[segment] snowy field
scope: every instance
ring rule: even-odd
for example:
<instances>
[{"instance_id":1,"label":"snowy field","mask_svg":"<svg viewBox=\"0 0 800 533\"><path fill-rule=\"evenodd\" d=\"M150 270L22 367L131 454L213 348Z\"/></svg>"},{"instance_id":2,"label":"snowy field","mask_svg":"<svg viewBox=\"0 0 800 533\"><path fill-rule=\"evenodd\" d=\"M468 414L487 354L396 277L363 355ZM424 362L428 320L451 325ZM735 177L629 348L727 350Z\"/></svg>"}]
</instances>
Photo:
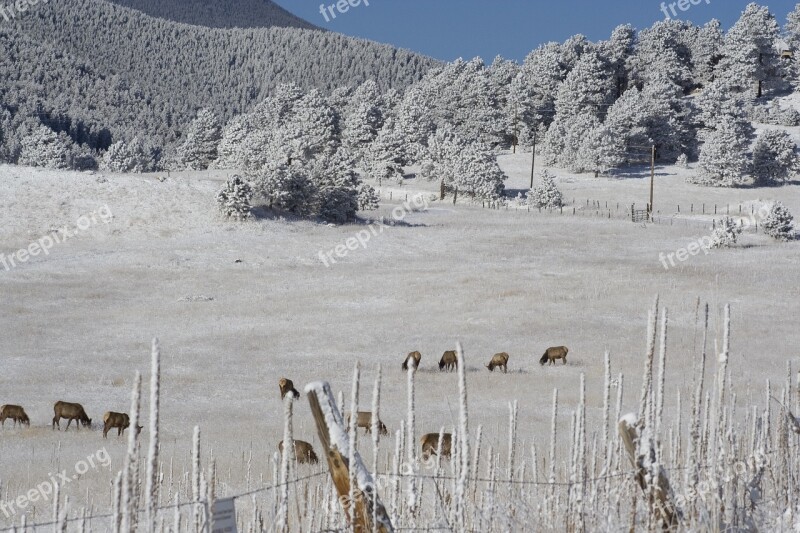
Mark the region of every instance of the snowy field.
<instances>
[{"instance_id":1,"label":"snowy field","mask_svg":"<svg viewBox=\"0 0 800 533\"><path fill-rule=\"evenodd\" d=\"M338 226L263 218L239 224L218 217L214 197L229 172L218 172L135 176L59 172L4 166L0 168L1 252L9 255L65 225L75 226L79 218L107 206L113 215L43 254L0 274L2 341L0 345L0 403L23 404L31 418L31 428L0 430L0 501L10 500L105 446L113 466L91 471L65 487L74 508L92 506L104 513L111 505L110 481L121 465L126 439L102 439L102 415L106 410L127 411L135 370L148 377L150 339L159 337L162 347L162 436L165 477L173 491L186 491L193 426L202 427L204 457L214 456L221 481L218 494L242 492L272 478L271 461L283 429L277 380L284 375L297 385L325 379L348 397L354 362L361 361L366 408L378 364L384 368L382 420L394 432L405 412L405 377L399 366L408 351L422 351L422 370L417 379L417 432L424 433L455 425L458 410L456 375L433 371L443 351L462 341L469 366L470 426L483 425L485 443L501 450L506 441L509 400L520 400L519 443L547 446L552 389L559 388L564 428L578 399L579 374L587 375L589 419L597 420L602 406L603 351L612 353L612 373L625 373L625 407L636 409L645 347L646 314L656 293L670 312L666 418L680 391L687 403L702 332L696 322L697 300L710 303L712 338L721 341L722 305L732 304L733 341L730 368L741 406L762 404L765 382L783 383L787 360L797 368L800 243L778 244L759 234L745 234L737 248L698 255L666 271L658 255L677 251L710 231L703 223L642 225L619 218L563 215L433 201L427 210L408 214L404 224L390 227L327 268L318 256L345 242L367 226ZM800 182L776 189L707 189L685 184L686 169L657 168L656 208L668 218L682 205L682 219L712 220L684 212L690 204L757 206L777 198L800 215ZM644 206L649 188L648 171L638 174L598 179L555 171L565 198ZM91 431L54 432L49 428L54 401L82 402L95 424ZM410 182L382 190L384 205L370 217L390 216L404 194L435 193L438 184ZM501 156L510 189L525 189L529 176L530 154ZM306 399L296 404L295 437L319 444ZM568 365L541 368L538 361L546 347L568 345ZM483 367L494 352L510 353L509 374L490 373ZM50 505L29 508L29 522L50 519ZM0 512L0 526L11 524Z\"/></svg>"}]
</instances>

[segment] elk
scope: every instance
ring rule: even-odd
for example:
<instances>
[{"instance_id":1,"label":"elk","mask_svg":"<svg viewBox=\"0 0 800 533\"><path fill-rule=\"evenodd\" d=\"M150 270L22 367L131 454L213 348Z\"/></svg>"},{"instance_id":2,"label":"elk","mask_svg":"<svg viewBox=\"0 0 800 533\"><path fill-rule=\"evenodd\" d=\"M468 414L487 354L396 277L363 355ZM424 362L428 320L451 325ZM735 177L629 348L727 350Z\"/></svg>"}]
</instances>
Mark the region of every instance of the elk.
<instances>
[{"instance_id":1,"label":"elk","mask_svg":"<svg viewBox=\"0 0 800 533\"><path fill-rule=\"evenodd\" d=\"M357 428L364 428L367 434L372 434L372 412L360 411L357 414L357 418L356 422ZM389 434L388 430L382 421L378 420L379 433L385 436ZM351 413L347 413L346 418L346 423L348 431L349 431L351 419Z\"/></svg>"},{"instance_id":2,"label":"elk","mask_svg":"<svg viewBox=\"0 0 800 533\"><path fill-rule=\"evenodd\" d=\"M445 351L439 363L439 367L440 371L449 371L457 369L458 365L457 356L455 351Z\"/></svg>"},{"instance_id":3,"label":"elk","mask_svg":"<svg viewBox=\"0 0 800 533\"><path fill-rule=\"evenodd\" d=\"M314 464L318 464L319 460L313 449L313 447L310 443L300 440L294 440L295 452L298 464L303 464L307 463ZM283 453L284 443L280 440L278 447L281 454Z\"/></svg>"},{"instance_id":4,"label":"elk","mask_svg":"<svg viewBox=\"0 0 800 533\"><path fill-rule=\"evenodd\" d=\"M409 367L409 362L413 366L415 370L419 368L419 366L421 359L421 353L418 351L413 351L408 354L406 358L402 364L402 370L407 371Z\"/></svg>"},{"instance_id":5,"label":"elk","mask_svg":"<svg viewBox=\"0 0 800 533\"><path fill-rule=\"evenodd\" d=\"M296 399L300 397L299 393L294 387L292 380L285 378L281 378L279 381L279 386L281 394L281 399L285 398L286 394L290 394L294 398Z\"/></svg>"},{"instance_id":6,"label":"elk","mask_svg":"<svg viewBox=\"0 0 800 533\"><path fill-rule=\"evenodd\" d=\"M495 367L502 368L504 373L507 373L507 365L509 356L506 352L502 352L494 355L491 360L489 364L485 366L489 369L488 370L493 372Z\"/></svg>"},{"instance_id":7,"label":"elk","mask_svg":"<svg viewBox=\"0 0 800 533\"><path fill-rule=\"evenodd\" d=\"M30 428L30 419L21 406L8 404L0 406L0 425L4 426L5 420L11 418L14 422L14 427L18 423L21 425L26 425Z\"/></svg>"},{"instance_id":8,"label":"elk","mask_svg":"<svg viewBox=\"0 0 800 533\"><path fill-rule=\"evenodd\" d=\"M92 420L87 415L82 405L75 403L71 403L59 401L54 404L54 417L52 423L54 430L57 426L60 431L60 419L63 418L68 420L66 429L67 431L73 419L76 421L76 426L79 430L81 425L85 427L91 428Z\"/></svg>"},{"instance_id":9,"label":"elk","mask_svg":"<svg viewBox=\"0 0 800 533\"><path fill-rule=\"evenodd\" d=\"M554 364L557 359L563 359L563 364L566 365L567 361L568 348L564 346L560 346L558 347L551 347L546 350L544 354L540 360L540 364L543 365L549 361L550 364Z\"/></svg>"},{"instance_id":10,"label":"elk","mask_svg":"<svg viewBox=\"0 0 800 533\"><path fill-rule=\"evenodd\" d=\"M421 444L423 460L428 460L432 455L436 455L437 453L439 442L439 433L429 433L422 436L420 440ZM441 458L451 458L452 438L452 433L443 433L442 435Z\"/></svg>"},{"instance_id":11,"label":"elk","mask_svg":"<svg viewBox=\"0 0 800 533\"><path fill-rule=\"evenodd\" d=\"M121 436L130 425L129 415L124 413L110 412L106 412L103 417L104 424L103 433L103 437L107 439L107 434L111 429L116 428L118 431L118 436ZM138 437L142 430L143 426L136 425L136 436Z\"/></svg>"}]
</instances>

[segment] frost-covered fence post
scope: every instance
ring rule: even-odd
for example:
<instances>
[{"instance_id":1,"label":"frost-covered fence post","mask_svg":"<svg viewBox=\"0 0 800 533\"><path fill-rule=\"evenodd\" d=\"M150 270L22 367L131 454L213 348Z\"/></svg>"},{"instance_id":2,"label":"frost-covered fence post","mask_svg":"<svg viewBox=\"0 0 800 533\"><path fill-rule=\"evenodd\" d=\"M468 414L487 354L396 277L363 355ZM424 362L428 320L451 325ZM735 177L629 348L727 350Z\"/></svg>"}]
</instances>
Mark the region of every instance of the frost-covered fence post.
<instances>
[{"instance_id":1,"label":"frost-covered fence post","mask_svg":"<svg viewBox=\"0 0 800 533\"><path fill-rule=\"evenodd\" d=\"M360 363L356 361L354 369L350 403L350 418L348 430L349 434L349 454L347 457L349 465L354 463L357 443L358 431L358 418L359 400L360 378ZM356 493L356 488L355 469L349 469L349 490L347 498L349 502L355 501ZM355 532L355 522L351 521L353 528Z\"/></svg>"},{"instance_id":2,"label":"frost-covered fence post","mask_svg":"<svg viewBox=\"0 0 800 533\"><path fill-rule=\"evenodd\" d=\"M461 343L457 343L457 357L459 382L460 412L460 425L458 437L458 443L459 449L458 458L460 462L456 491L456 506L457 530L462 531L467 529L466 521L467 517L466 507L467 497L467 484L469 476L469 461L470 463L468 420L468 409L466 379L466 368L464 355Z\"/></svg>"},{"instance_id":3,"label":"frost-covered fence post","mask_svg":"<svg viewBox=\"0 0 800 533\"><path fill-rule=\"evenodd\" d=\"M280 470L280 501L276 523L276 531L284 533L289 531L289 479L291 466L295 459L295 444L293 434L293 413L292 409L294 400L292 394L287 394L284 399L284 427L283 446Z\"/></svg>"},{"instance_id":4,"label":"frost-covered fence post","mask_svg":"<svg viewBox=\"0 0 800 533\"><path fill-rule=\"evenodd\" d=\"M373 471L375 476L378 477L379 459L379 448L381 432L380 409L380 398L382 379L382 369L379 363L377 371L377 375L374 387L373 395L371 428L373 439ZM377 506L375 505L377 496L377 490L373 494L373 515L372 517L373 529L378 522L377 517Z\"/></svg>"},{"instance_id":5,"label":"frost-covered fence post","mask_svg":"<svg viewBox=\"0 0 800 533\"><path fill-rule=\"evenodd\" d=\"M315 421L323 452L330 470L332 481L338 493L345 515L356 533L368 533L374 530L384 533L394 532L394 528L384 506L375 492L377 488L372 477L364 465L357 450L352 451L353 462L348 460L351 455L350 444L343 417L336 404L328 382L315 382L307 385L305 389ZM349 501L350 487L350 469L354 470L353 476L357 485L354 499ZM372 524L373 504L375 505L378 523L374 529Z\"/></svg>"},{"instance_id":6,"label":"frost-covered fence post","mask_svg":"<svg viewBox=\"0 0 800 533\"><path fill-rule=\"evenodd\" d=\"M131 396L131 405L129 418L131 430L128 435L128 449L123 465L122 504L122 531L131 531L135 529L136 519L136 500L135 496L138 485L138 442L136 429L139 420L140 404L141 375L137 370Z\"/></svg>"},{"instance_id":7,"label":"frost-covered fence post","mask_svg":"<svg viewBox=\"0 0 800 533\"><path fill-rule=\"evenodd\" d=\"M408 365L407 376L407 428L406 448L408 464L410 471L408 483L407 503L410 517L413 518L418 509L419 501L419 497L416 477L418 473L415 440L416 442L415 427L416 423L415 418L415 379L416 365Z\"/></svg>"},{"instance_id":8,"label":"frost-covered fence post","mask_svg":"<svg viewBox=\"0 0 800 533\"><path fill-rule=\"evenodd\" d=\"M146 488L147 508L147 529L152 533L157 529L156 517L159 495L158 479L159 427L160 385L160 350L158 340L154 339L152 343L151 361L150 406L150 440L148 454Z\"/></svg>"}]
</instances>

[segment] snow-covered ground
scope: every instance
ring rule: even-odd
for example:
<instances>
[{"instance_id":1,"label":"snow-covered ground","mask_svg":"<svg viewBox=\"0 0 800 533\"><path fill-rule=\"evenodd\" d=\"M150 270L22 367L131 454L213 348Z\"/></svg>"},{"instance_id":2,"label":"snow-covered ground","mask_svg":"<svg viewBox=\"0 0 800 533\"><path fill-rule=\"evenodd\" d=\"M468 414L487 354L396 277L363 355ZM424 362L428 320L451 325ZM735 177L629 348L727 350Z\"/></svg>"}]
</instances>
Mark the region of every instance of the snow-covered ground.
<instances>
[{"instance_id":1,"label":"snow-covered ground","mask_svg":"<svg viewBox=\"0 0 800 533\"><path fill-rule=\"evenodd\" d=\"M114 217L110 223L99 222L74 237L0 275L2 341L0 345L0 403L23 404L32 420L31 430L0 430L0 501L11 499L105 446L114 461L111 469L90 472L65 487L74 505L108 510L111 494L108 484L120 466L126 442L113 436L104 441L98 427L105 410L127 411L134 371L148 372L150 339L158 336L162 345L162 458L175 464L165 475L177 486L188 468L193 425L203 428L204 456L214 455L221 480L220 493L245 490L248 457L252 451L252 486L272 476L269 464L283 430L277 380L283 376L293 379L298 389L307 382L325 379L348 396L354 362L363 363L365 407L378 364L384 365L383 420L394 432L405 410L405 378L399 366L408 351L421 350L423 371L417 378L417 430L421 433L456 424L456 376L433 371L442 352L462 341L469 365L470 425L484 424L484 438L497 449L505 442L508 400L520 399L520 442L547 443L552 389L559 387L565 428L578 396L579 374L586 373L590 419L596 419L602 403L603 352L612 351L612 372L626 374L626 406L636 406L645 342L646 312L657 292L671 312L668 383L670 403L690 386L701 333L695 322L697 299L711 304L712 337L721 340L721 306L733 304L732 374L742 406L762 398L765 381L783 382L787 360L797 367L800 243L778 244L761 235L745 234L740 247L698 255L665 271L658 254L675 252L709 231L703 224L634 224L624 219L485 209L478 205L432 202L428 210L408 214L403 225L390 226L327 268L318 257L353 237L367 225L330 226L306 221L262 219L237 224L219 218L213 197L229 172L134 176L59 172L4 166L0 168L0 253L10 254L106 205ZM665 218L690 205L755 205L778 198L800 216L800 183L774 189L705 189L684 183L686 171L657 168L656 207ZM649 191L649 173L609 179L554 171L568 202L590 200L643 207ZM52 404L58 400L82 402L96 424L92 432L51 432ZM382 196L393 195L371 218L388 217L408 194L436 192L437 183L409 183L382 188ZM530 173L530 153L502 156L511 189L526 189ZM295 437L318 444L306 399L296 406ZM537 361L546 347L563 344L571 348L567 366L541 367ZM490 373L482 366L501 350L510 353L509 374ZM49 518L49 504L37 505L34 518Z\"/></svg>"}]
</instances>

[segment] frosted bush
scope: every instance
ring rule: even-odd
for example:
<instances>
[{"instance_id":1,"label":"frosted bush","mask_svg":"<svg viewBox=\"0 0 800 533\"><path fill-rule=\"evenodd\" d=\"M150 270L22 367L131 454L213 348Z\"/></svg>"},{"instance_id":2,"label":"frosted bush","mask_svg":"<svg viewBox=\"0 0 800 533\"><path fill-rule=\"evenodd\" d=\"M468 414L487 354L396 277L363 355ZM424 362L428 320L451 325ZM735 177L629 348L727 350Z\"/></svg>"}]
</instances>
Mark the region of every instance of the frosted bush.
<instances>
[{"instance_id":1,"label":"frosted bush","mask_svg":"<svg viewBox=\"0 0 800 533\"><path fill-rule=\"evenodd\" d=\"M768 235L777 240L786 241L792 240L796 238L796 234L794 228L794 220L792 215L786 207L779 202L777 202L771 206L769 213L762 223L763 231Z\"/></svg>"},{"instance_id":2,"label":"frosted bush","mask_svg":"<svg viewBox=\"0 0 800 533\"><path fill-rule=\"evenodd\" d=\"M562 194L555 184L554 177L546 170L541 173L542 184L530 190L527 197L528 205L541 208L559 208L563 206L563 198Z\"/></svg>"},{"instance_id":3,"label":"frosted bush","mask_svg":"<svg viewBox=\"0 0 800 533\"><path fill-rule=\"evenodd\" d=\"M220 209L226 217L240 219L245 219L250 217L251 201L253 194L252 186L239 175L233 175L227 182L221 191L217 194L217 201Z\"/></svg>"},{"instance_id":4,"label":"frosted bush","mask_svg":"<svg viewBox=\"0 0 800 533\"><path fill-rule=\"evenodd\" d=\"M738 237L742 232L741 226L737 224L730 218L726 217L714 230L711 236L712 240L709 248L727 248L731 247L737 243Z\"/></svg>"}]
</instances>

